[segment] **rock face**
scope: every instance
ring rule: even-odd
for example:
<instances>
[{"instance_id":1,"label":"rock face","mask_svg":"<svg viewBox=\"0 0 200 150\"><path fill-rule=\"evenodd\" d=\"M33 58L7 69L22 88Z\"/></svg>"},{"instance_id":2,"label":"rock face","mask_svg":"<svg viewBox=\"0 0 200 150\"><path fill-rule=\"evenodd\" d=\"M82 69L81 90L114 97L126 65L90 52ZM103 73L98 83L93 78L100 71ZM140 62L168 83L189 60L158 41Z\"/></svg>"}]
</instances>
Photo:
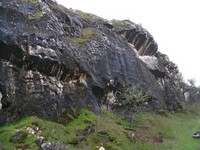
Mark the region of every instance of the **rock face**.
<instances>
[{"instance_id":1,"label":"rock face","mask_svg":"<svg viewBox=\"0 0 200 150\"><path fill-rule=\"evenodd\" d=\"M167 68L166 62L157 56L157 45L152 36L143 28L129 21L125 21L122 28L108 22L108 21L91 14L84 13L80 11L69 10L51 0L47 1L33 0L34 1L6 0L2 0L0 7L0 93L2 93L2 108L0 111L0 124L12 121L26 115L36 115L61 121L66 121L66 114L76 114L80 108L86 107L98 114L102 106L109 103L107 97L108 93L114 93L126 85L130 85L144 91L149 98L147 109L162 108L168 108L172 110L177 108L179 99L176 95L178 90L173 86L174 82L171 73ZM145 58L146 56L150 57L151 61ZM126 108L121 108L121 110L126 110ZM152 64L147 64L152 61Z\"/></svg>"},{"instance_id":2,"label":"rock face","mask_svg":"<svg viewBox=\"0 0 200 150\"><path fill-rule=\"evenodd\" d=\"M139 55L144 56L144 55L151 56L155 55L157 51L158 47L157 43L154 40L151 34L140 25L135 24L129 21L129 20L125 20L121 23L125 25L118 27L118 32L124 36L127 40L130 43L134 45L139 54Z\"/></svg>"}]
</instances>

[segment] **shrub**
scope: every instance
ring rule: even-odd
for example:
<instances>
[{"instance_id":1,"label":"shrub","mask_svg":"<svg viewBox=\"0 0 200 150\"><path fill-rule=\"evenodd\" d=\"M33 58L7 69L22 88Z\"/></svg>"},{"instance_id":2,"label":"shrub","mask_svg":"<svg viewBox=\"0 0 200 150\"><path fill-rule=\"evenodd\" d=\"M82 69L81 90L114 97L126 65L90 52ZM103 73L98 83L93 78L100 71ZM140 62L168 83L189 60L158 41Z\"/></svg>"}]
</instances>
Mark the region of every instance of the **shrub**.
<instances>
[{"instance_id":1,"label":"shrub","mask_svg":"<svg viewBox=\"0 0 200 150\"><path fill-rule=\"evenodd\" d=\"M114 19L110 21L112 22L112 24L116 27L123 27L124 26L124 22L122 20L118 20Z\"/></svg>"},{"instance_id":2,"label":"shrub","mask_svg":"<svg viewBox=\"0 0 200 150\"><path fill-rule=\"evenodd\" d=\"M130 107L130 109L136 109L136 107L137 105L145 102L148 101L148 97L142 90L138 90L138 89L134 87L128 86L129 87L125 87L121 89L121 90L116 93L118 98L118 99L122 101L122 105Z\"/></svg>"}]
</instances>

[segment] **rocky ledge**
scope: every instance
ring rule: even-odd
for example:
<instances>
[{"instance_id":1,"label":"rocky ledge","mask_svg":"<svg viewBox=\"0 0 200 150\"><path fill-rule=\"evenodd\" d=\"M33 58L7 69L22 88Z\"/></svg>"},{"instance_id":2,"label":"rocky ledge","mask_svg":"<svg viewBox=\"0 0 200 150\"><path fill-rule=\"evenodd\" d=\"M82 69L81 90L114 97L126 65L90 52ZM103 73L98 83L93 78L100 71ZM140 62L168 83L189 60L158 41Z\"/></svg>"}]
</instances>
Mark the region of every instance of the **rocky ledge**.
<instances>
[{"instance_id":1,"label":"rocky ledge","mask_svg":"<svg viewBox=\"0 0 200 150\"><path fill-rule=\"evenodd\" d=\"M100 108L104 107L120 114L130 114L136 111L158 109L162 108L172 110L176 110L180 108L179 101L184 96L177 87L174 77L178 72L176 65L169 61L166 56L157 51L158 47L151 34L140 26L130 21L109 21L101 18L94 15L75 10L65 8L53 1L37 0L2 0L0 3L0 94L2 95L0 103L2 106L0 112L0 123L1 125L12 121L27 115L36 115L44 118L48 118L66 122L68 114L74 115L82 108L88 108L97 114L100 113ZM123 95L122 90L131 87L139 98L131 98L132 102L127 102L128 98ZM141 101L137 101L142 95L144 96Z\"/></svg>"}]
</instances>

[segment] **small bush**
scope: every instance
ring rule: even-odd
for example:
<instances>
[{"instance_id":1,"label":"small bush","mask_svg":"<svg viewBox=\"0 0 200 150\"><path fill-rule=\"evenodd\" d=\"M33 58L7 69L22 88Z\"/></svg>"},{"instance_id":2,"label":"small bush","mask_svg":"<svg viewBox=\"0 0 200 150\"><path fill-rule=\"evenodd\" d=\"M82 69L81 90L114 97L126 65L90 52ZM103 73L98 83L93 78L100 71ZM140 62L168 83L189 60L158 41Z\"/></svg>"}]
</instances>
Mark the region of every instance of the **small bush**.
<instances>
[{"instance_id":1,"label":"small bush","mask_svg":"<svg viewBox=\"0 0 200 150\"><path fill-rule=\"evenodd\" d=\"M111 21L113 25L114 26L119 28L124 26L124 22L121 20L116 20L115 19L111 20Z\"/></svg>"},{"instance_id":2,"label":"small bush","mask_svg":"<svg viewBox=\"0 0 200 150\"><path fill-rule=\"evenodd\" d=\"M117 95L118 99L122 101L122 105L130 107L132 109L136 109L136 107L137 105L145 102L148 101L148 96L141 90L139 90L134 87L128 86L130 87L125 87L121 89L121 90L117 92Z\"/></svg>"},{"instance_id":3,"label":"small bush","mask_svg":"<svg viewBox=\"0 0 200 150\"><path fill-rule=\"evenodd\" d=\"M167 117L168 117L168 112L167 114L166 110L162 109L160 109L156 111L156 113L162 116Z\"/></svg>"}]
</instances>

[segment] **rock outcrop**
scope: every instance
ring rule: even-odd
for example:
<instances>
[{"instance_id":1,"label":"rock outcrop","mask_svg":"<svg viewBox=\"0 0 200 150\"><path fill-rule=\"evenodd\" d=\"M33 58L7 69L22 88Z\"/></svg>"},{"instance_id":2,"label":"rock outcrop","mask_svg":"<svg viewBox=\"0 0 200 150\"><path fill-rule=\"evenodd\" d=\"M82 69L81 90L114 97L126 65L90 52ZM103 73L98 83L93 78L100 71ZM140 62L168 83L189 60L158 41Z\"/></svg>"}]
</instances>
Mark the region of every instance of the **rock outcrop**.
<instances>
[{"instance_id":1,"label":"rock outcrop","mask_svg":"<svg viewBox=\"0 0 200 150\"><path fill-rule=\"evenodd\" d=\"M50 0L46 1L34 0L30 1L12 0L2 0L0 7L0 91L2 94L2 108L0 111L0 124L6 123L27 115L36 115L45 118L49 118L61 121L67 121L66 114L76 114L81 108L86 107L98 114L102 105L112 105L107 98L108 94L114 92L113 97L120 88L127 86L133 86L140 90L144 91L149 98L147 105L142 103L141 107L145 109L164 108L172 110L177 109L179 99L176 95L178 89L174 88L174 82L167 67L164 61L160 63L161 59L157 55L157 45L150 33L141 27L129 21L125 21L126 24L119 28L114 24L110 24L108 21L91 14L84 13L80 11L70 10L59 5L55 2ZM119 113L122 111L128 113L125 108L118 108ZM148 60L146 56L150 57L151 61ZM138 53L142 58L138 57ZM147 64L152 61L152 64ZM164 79L165 81L159 79Z\"/></svg>"},{"instance_id":2,"label":"rock outcrop","mask_svg":"<svg viewBox=\"0 0 200 150\"><path fill-rule=\"evenodd\" d=\"M154 40L152 35L140 25L134 23L128 20L123 20L125 21L121 21L121 24L124 26L118 26L117 28L118 32L126 38L128 42L134 45L140 56L154 56L156 53L158 49L158 45L157 44Z\"/></svg>"}]
</instances>

